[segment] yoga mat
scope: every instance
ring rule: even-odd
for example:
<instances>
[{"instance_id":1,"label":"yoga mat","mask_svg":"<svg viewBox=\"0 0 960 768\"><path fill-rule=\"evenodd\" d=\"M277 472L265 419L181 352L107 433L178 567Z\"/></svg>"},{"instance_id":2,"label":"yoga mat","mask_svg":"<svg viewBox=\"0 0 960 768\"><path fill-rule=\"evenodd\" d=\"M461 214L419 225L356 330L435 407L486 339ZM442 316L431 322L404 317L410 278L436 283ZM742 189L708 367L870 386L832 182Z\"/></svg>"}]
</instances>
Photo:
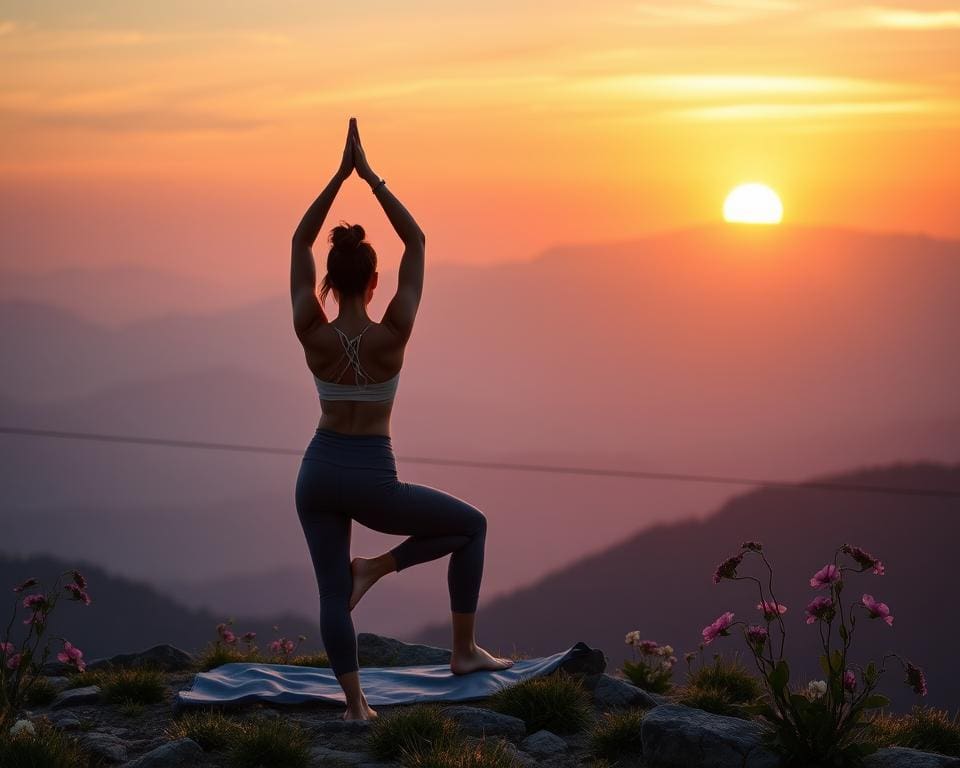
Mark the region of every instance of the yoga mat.
<instances>
[{"instance_id":1,"label":"yoga mat","mask_svg":"<svg viewBox=\"0 0 960 768\"><path fill-rule=\"evenodd\" d=\"M563 662L589 654L593 649L580 641L566 650L549 656L516 661L512 667L498 671L479 671L464 675L453 675L448 664L387 667L360 667L359 676L366 699L371 706L426 702L477 700L488 697L499 688L522 680L549 674L558 668ZM345 703L344 694L331 669L293 665L240 662L232 662L195 675L189 689L179 691L173 705L177 708L200 705L235 704L252 701L286 704L313 702Z\"/></svg>"}]
</instances>

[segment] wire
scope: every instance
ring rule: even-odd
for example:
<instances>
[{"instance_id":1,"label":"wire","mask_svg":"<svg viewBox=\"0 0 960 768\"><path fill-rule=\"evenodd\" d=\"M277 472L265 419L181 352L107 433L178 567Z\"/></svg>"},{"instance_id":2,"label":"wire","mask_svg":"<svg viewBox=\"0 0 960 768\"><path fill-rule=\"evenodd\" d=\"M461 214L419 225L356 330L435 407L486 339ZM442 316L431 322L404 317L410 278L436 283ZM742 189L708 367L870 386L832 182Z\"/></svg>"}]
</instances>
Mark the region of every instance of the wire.
<instances>
[{"instance_id":1,"label":"wire","mask_svg":"<svg viewBox=\"0 0 960 768\"><path fill-rule=\"evenodd\" d=\"M411 456L398 456L396 460L408 463L488 469L553 473L560 474L703 483L868 493L918 497L960 498L960 490L867 485L811 481L796 482L702 474L609 469L554 465L532 464ZM82 440L109 443L134 444L276 455L303 456L303 450L246 444L190 440L31 428L0 425L0 434Z\"/></svg>"}]
</instances>

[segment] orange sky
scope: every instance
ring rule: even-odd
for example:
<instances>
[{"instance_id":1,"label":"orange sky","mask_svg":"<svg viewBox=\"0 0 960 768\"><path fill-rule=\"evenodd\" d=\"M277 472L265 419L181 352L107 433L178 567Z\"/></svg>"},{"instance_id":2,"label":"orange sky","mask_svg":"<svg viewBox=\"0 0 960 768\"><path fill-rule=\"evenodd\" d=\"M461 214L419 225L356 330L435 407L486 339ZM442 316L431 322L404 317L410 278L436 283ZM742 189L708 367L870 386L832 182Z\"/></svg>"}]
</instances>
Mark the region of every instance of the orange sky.
<instances>
[{"instance_id":1,"label":"orange sky","mask_svg":"<svg viewBox=\"0 0 960 768\"><path fill-rule=\"evenodd\" d=\"M132 3L122 0L17 3L2 0L0 12L0 266L29 269L135 261L284 290L289 238L300 216L337 167L349 116L357 116L369 161L422 224L435 260L471 261L524 259L555 243L613 240L719 219L724 193L743 180L763 180L781 193L787 222L960 237L960 141L960 4L906 1L895 5L795 0L680 0L676 2L488 2L474 9L443 2L365 2L362 16L344 4L235 1ZM389 267L401 249L364 182L353 177L332 210L327 229L339 218L361 221Z\"/></svg>"}]
</instances>

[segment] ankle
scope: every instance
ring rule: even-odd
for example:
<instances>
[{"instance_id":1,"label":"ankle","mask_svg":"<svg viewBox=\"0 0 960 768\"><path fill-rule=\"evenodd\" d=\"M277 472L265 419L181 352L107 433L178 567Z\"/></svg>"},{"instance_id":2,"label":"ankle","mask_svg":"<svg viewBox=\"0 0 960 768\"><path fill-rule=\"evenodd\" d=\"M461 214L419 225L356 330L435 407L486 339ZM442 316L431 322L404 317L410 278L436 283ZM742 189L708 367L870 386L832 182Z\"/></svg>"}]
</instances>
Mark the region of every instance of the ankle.
<instances>
[{"instance_id":1,"label":"ankle","mask_svg":"<svg viewBox=\"0 0 960 768\"><path fill-rule=\"evenodd\" d=\"M454 642L452 652L455 655L470 655L476 652L478 647L474 639L466 642Z\"/></svg>"}]
</instances>

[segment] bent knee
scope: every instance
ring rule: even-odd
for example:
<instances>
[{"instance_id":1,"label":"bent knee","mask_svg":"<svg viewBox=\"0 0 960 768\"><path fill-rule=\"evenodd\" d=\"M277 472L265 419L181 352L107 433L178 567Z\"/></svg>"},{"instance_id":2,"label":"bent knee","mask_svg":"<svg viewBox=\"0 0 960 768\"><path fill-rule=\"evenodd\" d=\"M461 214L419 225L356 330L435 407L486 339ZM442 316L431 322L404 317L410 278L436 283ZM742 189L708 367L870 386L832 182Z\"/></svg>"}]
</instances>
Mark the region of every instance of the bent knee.
<instances>
[{"instance_id":1,"label":"bent knee","mask_svg":"<svg viewBox=\"0 0 960 768\"><path fill-rule=\"evenodd\" d=\"M485 535L487 528L487 517L480 511L475 509L473 515L471 516L472 534L475 535Z\"/></svg>"}]
</instances>

